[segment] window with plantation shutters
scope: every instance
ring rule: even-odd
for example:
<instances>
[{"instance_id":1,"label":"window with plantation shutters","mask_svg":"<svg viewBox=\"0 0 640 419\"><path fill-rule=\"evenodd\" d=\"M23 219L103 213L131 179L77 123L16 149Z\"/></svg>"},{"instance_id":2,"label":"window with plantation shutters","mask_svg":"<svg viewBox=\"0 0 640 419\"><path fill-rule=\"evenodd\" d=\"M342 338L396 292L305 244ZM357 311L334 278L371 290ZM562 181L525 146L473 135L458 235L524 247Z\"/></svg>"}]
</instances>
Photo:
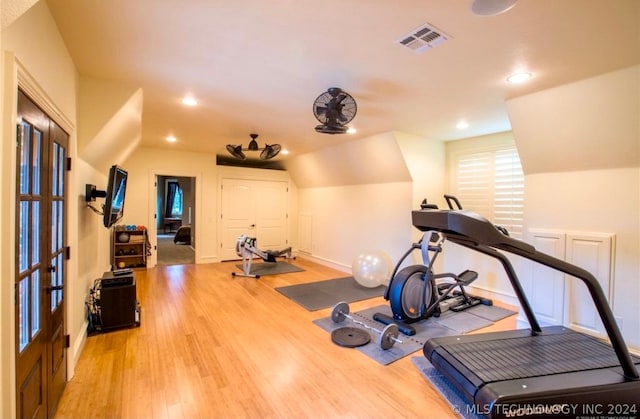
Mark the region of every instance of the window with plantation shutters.
<instances>
[{"instance_id":1,"label":"window with plantation shutters","mask_svg":"<svg viewBox=\"0 0 640 419\"><path fill-rule=\"evenodd\" d=\"M488 151L476 152L456 152L453 161L454 193L458 198L464 208L478 213L486 217L496 224L505 227L513 237L522 238L523 220L524 177L516 147L509 147Z\"/></svg>"}]
</instances>

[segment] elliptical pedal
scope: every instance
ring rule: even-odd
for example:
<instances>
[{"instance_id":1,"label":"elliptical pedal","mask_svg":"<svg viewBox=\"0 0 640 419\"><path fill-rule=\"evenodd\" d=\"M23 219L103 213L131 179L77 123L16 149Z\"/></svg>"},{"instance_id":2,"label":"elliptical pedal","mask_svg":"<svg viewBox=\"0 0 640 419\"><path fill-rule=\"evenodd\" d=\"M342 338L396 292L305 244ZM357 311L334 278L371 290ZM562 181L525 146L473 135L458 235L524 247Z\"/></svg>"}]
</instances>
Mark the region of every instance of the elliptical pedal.
<instances>
[{"instance_id":1,"label":"elliptical pedal","mask_svg":"<svg viewBox=\"0 0 640 419\"><path fill-rule=\"evenodd\" d=\"M474 298L470 298L465 299L457 305L449 307L450 310L454 312L459 312L467 309L483 303L479 300Z\"/></svg>"}]
</instances>

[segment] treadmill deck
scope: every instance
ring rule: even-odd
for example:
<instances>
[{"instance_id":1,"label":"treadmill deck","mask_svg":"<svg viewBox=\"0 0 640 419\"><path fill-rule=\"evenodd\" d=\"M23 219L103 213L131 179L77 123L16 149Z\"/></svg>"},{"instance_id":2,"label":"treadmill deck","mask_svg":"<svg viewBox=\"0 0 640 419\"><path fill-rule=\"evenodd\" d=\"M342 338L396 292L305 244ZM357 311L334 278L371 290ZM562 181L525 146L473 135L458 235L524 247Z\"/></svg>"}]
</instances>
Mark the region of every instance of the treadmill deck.
<instances>
[{"instance_id":1,"label":"treadmill deck","mask_svg":"<svg viewBox=\"0 0 640 419\"><path fill-rule=\"evenodd\" d=\"M614 351L611 346L595 338L578 333L561 333L548 335L528 336L482 341L472 341L441 345L441 349L447 352L485 383L516 379L619 366L619 362ZM640 358L634 357L634 363L640 362Z\"/></svg>"}]
</instances>

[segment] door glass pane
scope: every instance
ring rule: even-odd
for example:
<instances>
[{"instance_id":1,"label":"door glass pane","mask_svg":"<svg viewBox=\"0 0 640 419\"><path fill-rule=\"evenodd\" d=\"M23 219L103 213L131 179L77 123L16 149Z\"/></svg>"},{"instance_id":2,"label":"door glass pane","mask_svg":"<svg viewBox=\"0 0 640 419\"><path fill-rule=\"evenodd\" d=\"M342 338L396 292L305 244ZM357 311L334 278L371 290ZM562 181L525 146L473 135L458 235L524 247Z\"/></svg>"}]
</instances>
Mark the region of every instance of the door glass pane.
<instances>
[{"instance_id":1,"label":"door glass pane","mask_svg":"<svg viewBox=\"0 0 640 419\"><path fill-rule=\"evenodd\" d=\"M58 212L57 210L58 218L57 226L58 232L57 234L58 238L58 242L56 250L62 249L64 247L63 238L63 232L64 210L64 203L63 201L59 201L57 202L58 208Z\"/></svg>"},{"instance_id":2,"label":"door glass pane","mask_svg":"<svg viewBox=\"0 0 640 419\"><path fill-rule=\"evenodd\" d=\"M31 264L32 266L40 263L40 201L32 201L32 223L31 237L32 245L32 257ZM21 233L27 235L27 231L24 231Z\"/></svg>"},{"instance_id":3,"label":"door glass pane","mask_svg":"<svg viewBox=\"0 0 640 419\"><path fill-rule=\"evenodd\" d=\"M31 332L30 337L34 337L40 329L40 270L35 270L32 275L31 288L31 305L32 317Z\"/></svg>"},{"instance_id":4,"label":"door glass pane","mask_svg":"<svg viewBox=\"0 0 640 419\"><path fill-rule=\"evenodd\" d=\"M19 272L21 273L28 269L29 265L29 211L30 207L28 201L21 201L19 207L19 239L18 260Z\"/></svg>"},{"instance_id":5,"label":"door glass pane","mask_svg":"<svg viewBox=\"0 0 640 419\"><path fill-rule=\"evenodd\" d=\"M65 164L64 164L66 157L65 149L64 147L60 147L59 158L58 168L59 172L58 181L58 196L63 196L64 194L64 176Z\"/></svg>"},{"instance_id":6,"label":"door glass pane","mask_svg":"<svg viewBox=\"0 0 640 419\"><path fill-rule=\"evenodd\" d=\"M52 253L56 251L57 249L57 235L58 231L57 226L57 213L58 207L56 204L56 202L52 202L51 211L52 211L51 218L51 251Z\"/></svg>"},{"instance_id":7,"label":"door glass pane","mask_svg":"<svg viewBox=\"0 0 640 419\"><path fill-rule=\"evenodd\" d=\"M18 332L19 336L19 350L22 351L29 342L30 333L29 332L29 277L25 277L19 282L18 289L18 312L19 320L18 318L19 330Z\"/></svg>"},{"instance_id":8,"label":"door glass pane","mask_svg":"<svg viewBox=\"0 0 640 419\"><path fill-rule=\"evenodd\" d=\"M30 184L29 180L30 166L30 152L29 141L31 134L31 126L27 123L23 121L22 124L22 134L20 138L20 158L19 165L20 163L19 174L19 190L20 194L28 194Z\"/></svg>"},{"instance_id":9,"label":"door glass pane","mask_svg":"<svg viewBox=\"0 0 640 419\"><path fill-rule=\"evenodd\" d=\"M38 130L34 129L33 145L32 154L33 152L32 173L32 195L40 195L40 181L41 159L41 153L42 133Z\"/></svg>"},{"instance_id":10,"label":"door glass pane","mask_svg":"<svg viewBox=\"0 0 640 419\"><path fill-rule=\"evenodd\" d=\"M57 143L53 143L53 157L52 180L52 195L57 197L58 193L58 147L59 147Z\"/></svg>"}]
</instances>

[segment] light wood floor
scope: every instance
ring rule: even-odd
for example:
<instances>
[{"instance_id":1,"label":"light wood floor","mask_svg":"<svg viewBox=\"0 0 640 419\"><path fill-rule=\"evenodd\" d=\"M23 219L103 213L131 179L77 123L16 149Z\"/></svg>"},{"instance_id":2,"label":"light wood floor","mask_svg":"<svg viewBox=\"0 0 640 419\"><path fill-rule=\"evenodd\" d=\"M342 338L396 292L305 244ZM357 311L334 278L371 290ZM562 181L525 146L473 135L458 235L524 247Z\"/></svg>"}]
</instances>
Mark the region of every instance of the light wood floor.
<instances>
[{"instance_id":1,"label":"light wood floor","mask_svg":"<svg viewBox=\"0 0 640 419\"><path fill-rule=\"evenodd\" d=\"M262 277L258 279L233 277L229 273L237 270L234 263L164 266L137 273L137 294L142 308L141 327L111 332L88 338L73 378L69 381L55 417L59 419L70 418L436 418L456 417L454 413L414 366L409 356L384 367L355 350L339 347L332 343L329 335L311 321L329 315L330 309L309 312L275 291L274 287L345 276L344 273L298 258L292 263L303 268L305 272ZM352 311L387 303L382 297L351 304ZM513 316L493 326L492 330L515 327Z\"/></svg>"}]
</instances>

